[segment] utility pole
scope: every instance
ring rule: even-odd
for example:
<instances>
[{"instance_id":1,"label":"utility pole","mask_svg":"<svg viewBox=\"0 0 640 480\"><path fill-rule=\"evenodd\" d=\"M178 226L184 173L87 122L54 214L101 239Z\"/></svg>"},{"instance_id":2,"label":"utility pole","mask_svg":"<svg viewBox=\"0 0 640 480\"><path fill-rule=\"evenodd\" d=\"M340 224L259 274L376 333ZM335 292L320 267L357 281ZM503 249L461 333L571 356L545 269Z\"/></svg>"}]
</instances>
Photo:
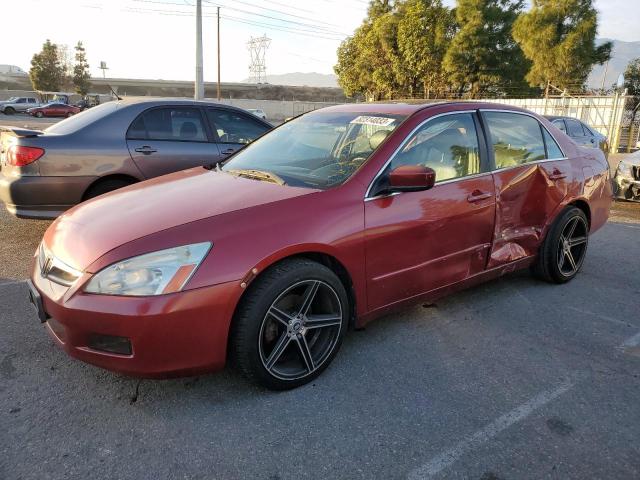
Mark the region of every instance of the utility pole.
<instances>
[{"instance_id":1,"label":"utility pole","mask_svg":"<svg viewBox=\"0 0 640 480\"><path fill-rule=\"evenodd\" d=\"M221 76L220 43L220 8L218 5L217 10L217 100L220 101L221 99L221 82L220 78Z\"/></svg>"},{"instance_id":2,"label":"utility pole","mask_svg":"<svg viewBox=\"0 0 640 480\"><path fill-rule=\"evenodd\" d=\"M609 60L606 61L604 70L601 86L601 95L605 95L604 91L606 79L608 71Z\"/></svg>"},{"instance_id":3,"label":"utility pole","mask_svg":"<svg viewBox=\"0 0 640 480\"><path fill-rule=\"evenodd\" d=\"M194 97L197 101L203 99L204 95L203 70L202 32L202 0L197 0L196 13L196 69L195 90Z\"/></svg>"}]
</instances>

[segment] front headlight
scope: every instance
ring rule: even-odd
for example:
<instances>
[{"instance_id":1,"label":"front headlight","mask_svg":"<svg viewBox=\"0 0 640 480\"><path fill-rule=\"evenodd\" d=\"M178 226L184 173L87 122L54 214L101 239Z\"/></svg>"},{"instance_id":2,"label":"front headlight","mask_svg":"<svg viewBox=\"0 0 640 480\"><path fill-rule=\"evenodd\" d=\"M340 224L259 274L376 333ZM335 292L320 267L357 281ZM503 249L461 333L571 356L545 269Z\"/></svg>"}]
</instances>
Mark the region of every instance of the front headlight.
<instances>
[{"instance_id":1,"label":"front headlight","mask_svg":"<svg viewBox=\"0 0 640 480\"><path fill-rule=\"evenodd\" d=\"M94 276L85 288L85 292L109 295L140 296L148 296L166 294L180 291L188 281L207 254L212 243L206 242L172 248L138 256L117 263L103 269Z\"/></svg>"}]
</instances>

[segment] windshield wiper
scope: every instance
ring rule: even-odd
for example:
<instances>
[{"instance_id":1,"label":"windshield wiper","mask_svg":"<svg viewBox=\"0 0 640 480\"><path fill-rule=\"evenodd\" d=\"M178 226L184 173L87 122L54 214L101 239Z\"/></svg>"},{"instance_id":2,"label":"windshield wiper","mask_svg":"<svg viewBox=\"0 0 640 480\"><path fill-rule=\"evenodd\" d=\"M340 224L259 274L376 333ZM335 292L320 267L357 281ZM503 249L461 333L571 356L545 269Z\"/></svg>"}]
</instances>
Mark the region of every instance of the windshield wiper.
<instances>
[{"instance_id":1,"label":"windshield wiper","mask_svg":"<svg viewBox=\"0 0 640 480\"><path fill-rule=\"evenodd\" d=\"M247 178L267 181L281 185L285 185L285 181L280 177L272 172L250 169L230 169L225 171L233 175Z\"/></svg>"}]
</instances>

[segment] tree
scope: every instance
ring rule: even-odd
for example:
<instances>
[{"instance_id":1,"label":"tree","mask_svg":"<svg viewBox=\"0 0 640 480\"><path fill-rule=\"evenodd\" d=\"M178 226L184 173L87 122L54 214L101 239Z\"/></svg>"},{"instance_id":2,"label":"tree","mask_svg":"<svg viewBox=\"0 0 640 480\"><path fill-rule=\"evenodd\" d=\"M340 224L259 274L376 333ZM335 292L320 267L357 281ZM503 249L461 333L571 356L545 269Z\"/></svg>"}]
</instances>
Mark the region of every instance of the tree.
<instances>
[{"instance_id":1,"label":"tree","mask_svg":"<svg viewBox=\"0 0 640 480\"><path fill-rule=\"evenodd\" d=\"M64 79L64 67L61 63L57 47L48 38L39 53L34 54L31 61L31 67L29 74L34 90L49 91L54 91L59 90L60 86Z\"/></svg>"},{"instance_id":2,"label":"tree","mask_svg":"<svg viewBox=\"0 0 640 480\"><path fill-rule=\"evenodd\" d=\"M524 77L528 67L528 63L520 48L513 38L511 32L514 23L522 9L524 0L458 0L455 14L459 28L446 53L444 60L444 67L450 81L457 89L460 94L465 93L472 98L476 98L481 92L491 92L495 94L513 94L525 87Z\"/></svg>"},{"instance_id":3,"label":"tree","mask_svg":"<svg viewBox=\"0 0 640 480\"><path fill-rule=\"evenodd\" d=\"M73 69L73 82L76 92L81 95L86 95L91 87L89 68L89 65L86 58L86 51L81 41L79 41L75 47L75 63Z\"/></svg>"},{"instance_id":4,"label":"tree","mask_svg":"<svg viewBox=\"0 0 640 480\"><path fill-rule=\"evenodd\" d=\"M370 4L367 17L361 26L357 28L353 36L344 40L338 49L338 61L334 68L339 83L344 90L346 95L363 94L367 100L377 100L381 98L391 98L399 89L399 85L397 71L401 67L397 46L397 28L398 20L392 4L389 0L373 0Z\"/></svg>"},{"instance_id":5,"label":"tree","mask_svg":"<svg viewBox=\"0 0 640 480\"><path fill-rule=\"evenodd\" d=\"M629 62L626 68L624 73L625 81L625 88L627 88L629 94L635 96L640 96L640 57Z\"/></svg>"},{"instance_id":6,"label":"tree","mask_svg":"<svg viewBox=\"0 0 640 480\"><path fill-rule=\"evenodd\" d=\"M531 10L519 16L514 26L513 35L532 64L526 78L531 86L543 86L548 90L550 85L570 91L581 91L594 63L602 64L610 58L612 44L608 42L596 47L595 40L597 29L597 11L593 8L592 0L533 0Z\"/></svg>"},{"instance_id":7,"label":"tree","mask_svg":"<svg viewBox=\"0 0 640 480\"><path fill-rule=\"evenodd\" d=\"M446 85L446 77L442 70L443 59L456 29L455 16L451 10L443 6L441 0L409 0L402 7L398 28L398 46L405 72L403 76L407 77L409 90L411 94L421 89L425 98L430 98L433 91L442 92Z\"/></svg>"}]
</instances>

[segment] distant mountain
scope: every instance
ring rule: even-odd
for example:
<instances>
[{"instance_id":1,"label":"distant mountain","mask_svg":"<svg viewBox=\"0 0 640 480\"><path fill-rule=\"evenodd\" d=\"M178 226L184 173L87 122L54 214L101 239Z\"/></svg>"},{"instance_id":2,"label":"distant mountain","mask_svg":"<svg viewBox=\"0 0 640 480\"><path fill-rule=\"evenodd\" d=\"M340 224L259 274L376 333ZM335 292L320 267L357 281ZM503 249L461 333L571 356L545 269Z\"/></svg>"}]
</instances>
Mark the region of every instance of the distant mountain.
<instances>
[{"instance_id":1,"label":"distant mountain","mask_svg":"<svg viewBox=\"0 0 640 480\"><path fill-rule=\"evenodd\" d=\"M304 73L302 72L297 72L293 73L267 75L267 83L274 85L297 86L322 87L338 87L337 79L335 75L331 74L324 74L313 72ZM245 82L249 82L246 78Z\"/></svg>"},{"instance_id":2,"label":"distant mountain","mask_svg":"<svg viewBox=\"0 0 640 480\"><path fill-rule=\"evenodd\" d=\"M616 82L620 74L624 72L628 63L634 59L640 57L640 41L630 42L626 42L617 40L602 38L595 41L599 45L607 41L613 42L613 47L612 56L607 68L605 83L605 88L609 87ZM587 81L588 86L592 88L600 88L602 85L603 77L605 69L605 65L596 65L593 69Z\"/></svg>"}]
</instances>

